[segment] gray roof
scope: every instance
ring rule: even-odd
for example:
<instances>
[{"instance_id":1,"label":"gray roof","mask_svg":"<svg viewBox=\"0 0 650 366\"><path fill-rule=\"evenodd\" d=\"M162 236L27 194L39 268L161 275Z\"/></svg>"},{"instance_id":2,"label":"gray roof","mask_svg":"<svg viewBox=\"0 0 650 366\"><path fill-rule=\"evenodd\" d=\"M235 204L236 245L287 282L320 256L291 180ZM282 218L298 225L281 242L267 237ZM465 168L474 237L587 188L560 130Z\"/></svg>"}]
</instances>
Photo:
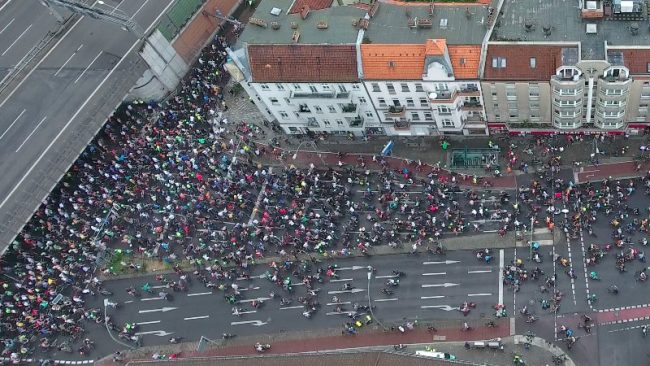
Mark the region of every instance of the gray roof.
<instances>
[{"instance_id":1,"label":"gray roof","mask_svg":"<svg viewBox=\"0 0 650 366\"><path fill-rule=\"evenodd\" d=\"M650 45L650 37L648 37L648 21L637 21L641 28L638 35L632 36L629 29L634 21L614 20L609 16L602 19L581 19L578 0L505 0L501 10L502 14L497 21L492 37L492 41L526 41L551 42L555 41L574 42L581 42L581 58L587 60L605 60L605 41L611 46L629 46ZM596 24L597 34L586 34L586 28L589 23ZM533 31L525 31L525 22L533 22ZM545 36L543 26L551 26L550 36Z\"/></svg>"},{"instance_id":2,"label":"gray roof","mask_svg":"<svg viewBox=\"0 0 650 366\"><path fill-rule=\"evenodd\" d=\"M365 34L372 43L391 44L424 44L429 39L446 39L446 43L451 45L474 44L481 44L487 30L486 26L488 10L486 6L435 6L432 18L432 28L418 28L412 29L408 27L408 17L429 18L429 6L418 6L396 5L381 3L375 16L370 20L370 24ZM441 19L447 19L447 28L441 28ZM468 10L472 14L468 17Z\"/></svg>"},{"instance_id":3,"label":"gray roof","mask_svg":"<svg viewBox=\"0 0 650 366\"><path fill-rule=\"evenodd\" d=\"M248 23L239 38L235 48L240 48L244 43L255 44L292 44L292 35L295 30L291 28L291 23L295 22L298 26L296 30L300 33L299 44L354 44L358 36L358 29L352 25L352 21L365 17L366 11L352 6L340 6L319 10L312 10L304 21L299 13L293 14L286 14L294 0L266 0L260 2L255 12L252 16L266 21L268 26L265 28ZM328 25L328 29L318 29L317 24L321 21L325 21ZM278 22L281 27L277 30L271 29L271 22ZM281 9L280 15L276 16L270 13L273 8Z\"/></svg>"}]
</instances>

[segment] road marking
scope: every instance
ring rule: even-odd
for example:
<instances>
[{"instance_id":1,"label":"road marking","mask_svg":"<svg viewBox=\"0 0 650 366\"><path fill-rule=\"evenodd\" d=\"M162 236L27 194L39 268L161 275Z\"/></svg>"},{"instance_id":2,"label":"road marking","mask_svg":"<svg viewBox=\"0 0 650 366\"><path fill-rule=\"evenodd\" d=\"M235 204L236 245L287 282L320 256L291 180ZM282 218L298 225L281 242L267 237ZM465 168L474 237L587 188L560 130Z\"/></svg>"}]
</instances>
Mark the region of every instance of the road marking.
<instances>
[{"instance_id":1,"label":"road marking","mask_svg":"<svg viewBox=\"0 0 650 366\"><path fill-rule=\"evenodd\" d=\"M351 278L348 278L344 279L333 279L329 281L333 283L336 282L340 282L353 281L353 279Z\"/></svg>"},{"instance_id":2,"label":"road marking","mask_svg":"<svg viewBox=\"0 0 650 366\"><path fill-rule=\"evenodd\" d=\"M248 299L240 300L239 303L246 303L256 301L265 301L270 299L271 298L262 297L258 297L260 298Z\"/></svg>"},{"instance_id":3,"label":"road marking","mask_svg":"<svg viewBox=\"0 0 650 366\"><path fill-rule=\"evenodd\" d=\"M127 57L140 42L140 40L136 40L121 58L91 93L84 103L78 107L75 113L52 140L39 156L32 164L23 176L10 192L6 194L4 199L0 204L0 208L2 208L23 183L52 147L79 114L86 106L97 92L102 88L104 84L121 65ZM83 19L83 15L62 37L16 87L11 92L0 104L0 109L29 77L35 70L39 69L40 65L47 57L65 38L79 23ZM146 34L158 21L175 2L170 2L144 32Z\"/></svg>"},{"instance_id":4,"label":"road marking","mask_svg":"<svg viewBox=\"0 0 650 366\"><path fill-rule=\"evenodd\" d=\"M241 292L244 291L257 290L261 288L259 287L252 287L250 288L241 288L237 290Z\"/></svg>"},{"instance_id":5,"label":"road marking","mask_svg":"<svg viewBox=\"0 0 650 366\"><path fill-rule=\"evenodd\" d=\"M383 299L378 299L372 300L375 302L383 302L396 301L399 299L397 298L387 298Z\"/></svg>"},{"instance_id":6,"label":"road marking","mask_svg":"<svg viewBox=\"0 0 650 366\"><path fill-rule=\"evenodd\" d=\"M0 34L2 34L15 20L15 18L11 18L13 19L3 28L2 29L1 31L0 29Z\"/></svg>"},{"instance_id":7,"label":"road marking","mask_svg":"<svg viewBox=\"0 0 650 366\"><path fill-rule=\"evenodd\" d=\"M21 144L15 152L17 153L20 150L36 131L40 126L47 118L48 117L43 117L43 118L37 125L33 130Z\"/></svg>"},{"instance_id":8,"label":"road marking","mask_svg":"<svg viewBox=\"0 0 650 366\"><path fill-rule=\"evenodd\" d=\"M335 294L352 293L356 293L360 292L365 291L364 289L360 289L356 288L356 289L347 290L335 291L329 291L328 294Z\"/></svg>"},{"instance_id":9,"label":"road marking","mask_svg":"<svg viewBox=\"0 0 650 366\"><path fill-rule=\"evenodd\" d=\"M158 300L162 300L162 298L160 297L154 297L150 298L142 298L141 301L149 301Z\"/></svg>"},{"instance_id":10,"label":"road marking","mask_svg":"<svg viewBox=\"0 0 650 366\"><path fill-rule=\"evenodd\" d=\"M188 317L184 318L185 321L190 320L204 319L209 318L209 315L204 315L206 316L202 316Z\"/></svg>"},{"instance_id":11,"label":"road marking","mask_svg":"<svg viewBox=\"0 0 650 366\"><path fill-rule=\"evenodd\" d=\"M375 276L376 279L387 279L399 277L395 275L383 275L381 276Z\"/></svg>"},{"instance_id":12,"label":"road marking","mask_svg":"<svg viewBox=\"0 0 650 366\"><path fill-rule=\"evenodd\" d=\"M75 80L74 83L76 84L83 76L94 62L100 57L103 52L103 50L97 54L97 55L88 65L82 72Z\"/></svg>"},{"instance_id":13,"label":"road marking","mask_svg":"<svg viewBox=\"0 0 650 366\"><path fill-rule=\"evenodd\" d=\"M160 330L157 331L141 332L134 333L137 335L155 335L160 337L170 335L174 333L172 332L168 332Z\"/></svg>"},{"instance_id":14,"label":"road marking","mask_svg":"<svg viewBox=\"0 0 650 366\"><path fill-rule=\"evenodd\" d=\"M297 306L282 307L278 308L281 310L296 309L300 309L304 307L301 305L295 305Z\"/></svg>"},{"instance_id":15,"label":"road marking","mask_svg":"<svg viewBox=\"0 0 650 366\"><path fill-rule=\"evenodd\" d=\"M157 321L140 322L135 323L138 325L143 325L156 324L162 322L159 320L155 320Z\"/></svg>"},{"instance_id":16,"label":"road marking","mask_svg":"<svg viewBox=\"0 0 650 366\"><path fill-rule=\"evenodd\" d=\"M468 274L475 274L486 273L490 273L493 271L490 269L486 269L488 270L478 270L468 271Z\"/></svg>"},{"instance_id":17,"label":"road marking","mask_svg":"<svg viewBox=\"0 0 650 366\"><path fill-rule=\"evenodd\" d=\"M127 304L135 302L132 300L127 300L129 301L125 301L124 304Z\"/></svg>"},{"instance_id":18,"label":"road marking","mask_svg":"<svg viewBox=\"0 0 650 366\"><path fill-rule=\"evenodd\" d=\"M263 322L260 320L251 320L247 321L243 321L231 322L231 325L239 325L250 324L256 326L261 326L267 324L267 322Z\"/></svg>"},{"instance_id":19,"label":"road marking","mask_svg":"<svg viewBox=\"0 0 650 366\"><path fill-rule=\"evenodd\" d=\"M4 56L19 40L33 25L34 24L30 24L12 43L9 46L0 56Z\"/></svg>"},{"instance_id":20,"label":"road marking","mask_svg":"<svg viewBox=\"0 0 650 366\"><path fill-rule=\"evenodd\" d=\"M257 310L253 310L249 311L240 311L239 314L252 314L257 312Z\"/></svg>"},{"instance_id":21,"label":"road marking","mask_svg":"<svg viewBox=\"0 0 650 366\"><path fill-rule=\"evenodd\" d=\"M446 275L446 272L436 272L434 273L423 273L422 276L433 276L442 275Z\"/></svg>"},{"instance_id":22,"label":"road marking","mask_svg":"<svg viewBox=\"0 0 650 366\"><path fill-rule=\"evenodd\" d=\"M347 270L353 270L366 269L370 270L371 268L371 266L353 266L351 267L346 267L336 268L334 269L340 271Z\"/></svg>"},{"instance_id":23,"label":"road marking","mask_svg":"<svg viewBox=\"0 0 650 366\"><path fill-rule=\"evenodd\" d=\"M58 76L58 75L61 71L71 60L76 54L83 46L83 44L81 44L77 49L77 50L73 52L70 56L61 66L54 75L54 76Z\"/></svg>"},{"instance_id":24,"label":"road marking","mask_svg":"<svg viewBox=\"0 0 650 366\"><path fill-rule=\"evenodd\" d=\"M150 0L146 0L134 13L131 17L132 20L142 9L149 1Z\"/></svg>"},{"instance_id":25,"label":"road marking","mask_svg":"<svg viewBox=\"0 0 650 366\"><path fill-rule=\"evenodd\" d=\"M459 308L457 307L452 307L448 305L424 305L419 307L422 309L434 308L446 311L459 310Z\"/></svg>"},{"instance_id":26,"label":"road marking","mask_svg":"<svg viewBox=\"0 0 650 366\"><path fill-rule=\"evenodd\" d=\"M156 289L169 288L169 286L167 285L158 285L154 286L149 287L152 289Z\"/></svg>"},{"instance_id":27,"label":"road marking","mask_svg":"<svg viewBox=\"0 0 650 366\"><path fill-rule=\"evenodd\" d=\"M505 261L504 249L500 249L499 252L499 268L498 289L498 304L503 304L503 300L504 290L503 286L504 284L504 273L503 273Z\"/></svg>"},{"instance_id":28,"label":"road marking","mask_svg":"<svg viewBox=\"0 0 650 366\"><path fill-rule=\"evenodd\" d=\"M337 315L343 315L348 316L352 314L352 312L347 311L344 311L340 312L328 312L324 315L330 316Z\"/></svg>"},{"instance_id":29,"label":"road marking","mask_svg":"<svg viewBox=\"0 0 650 366\"><path fill-rule=\"evenodd\" d=\"M448 287L459 286L459 284L453 283L444 283L442 284L424 284L420 286L423 288L439 287L443 287L447 288Z\"/></svg>"},{"instance_id":30,"label":"road marking","mask_svg":"<svg viewBox=\"0 0 650 366\"><path fill-rule=\"evenodd\" d=\"M325 304L328 306L340 305L344 305L351 304L351 302L349 301L347 302L339 302L333 303L335 302L329 303Z\"/></svg>"},{"instance_id":31,"label":"road marking","mask_svg":"<svg viewBox=\"0 0 650 366\"><path fill-rule=\"evenodd\" d=\"M447 264L445 265L460 263L460 261L451 260L448 260L444 261L439 261L423 262L423 265L438 264Z\"/></svg>"},{"instance_id":32,"label":"road marking","mask_svg":"<svg viewBox=\"0 0 650 366\"><path fill-rule=\"evenodd\" d=\"M0 7L0 11L1 11L10 3L11 3L12 0L8 0Z\"/></svg>"},{"instance_id":33,"label":"road marking","mask_svg":"<svg viewBox=\"0 0 650 366\"><path fill-rule=\"evenodd\" d=\"M488 296L492 296L492 293L471 293L473 294L469 294L466 296L471 297Z\"/></svg>"},{"instance_id":34,"label":"road marking","mask_svg":"<svg viewBox=\"0 0 650 366\"><path fill-rule=\"evenodd\" d=\"M3 138L14 125L21 116L26 112L26 109L24 109L15 119L9 126L6 130L1 136L0 134L0 140Z\"/></svg>"},{"instance_id":35,"label":"road marking","mask_svg":"<svg viewBox=\"0 0 650 366\"><path fill-rule=\"evenodd\" d=\"M171 311L177 309L176 307L164 307L162 308L157 309L139 310L140 315L141 314L143 313L162 312L166 312Z\"/></svg>"},{"instance_id":36,"label":"road marking","mask_svg":"<svg viewBox=\"0 0 650 366\"><path fill-rule=\"evenodd\" d=\"M186 295L188 296L198 296L209 295L213 293L211 292L204 292L200 293L190 293Z\"/></svg>"},{"instance_id":37,"label":"road marking","mask_svg":"<svg viewBox=\"0 0 650 366\"><path fill-rule=\"evenodd\" d=\"M436 296L427 296L421 297L422 300L431 299L436 299L443 298L446 296L440 295Z\"/></svg>"}]
</instances>

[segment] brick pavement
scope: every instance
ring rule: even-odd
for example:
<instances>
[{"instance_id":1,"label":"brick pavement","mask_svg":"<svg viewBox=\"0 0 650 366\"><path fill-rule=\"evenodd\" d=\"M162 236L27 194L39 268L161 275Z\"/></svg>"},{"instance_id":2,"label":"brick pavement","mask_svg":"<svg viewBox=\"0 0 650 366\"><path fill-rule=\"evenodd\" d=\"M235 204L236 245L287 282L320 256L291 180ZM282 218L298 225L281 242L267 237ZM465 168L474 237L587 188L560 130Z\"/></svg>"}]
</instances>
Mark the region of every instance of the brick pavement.
<instances>
[{"instance_id":1,"label":"brick pavement","mask_svg":"<svg viewBox=\"0 0 650 366\"><path fill-rule=\"evenodd\" d=\"M643 304L645 305L640 305L600 310L596 315L597 323L601 325L616 324L625 323L633 321L648 320L650 319L650 304Z\"/></svg>"},{"instance_id":2,"label":"brick pavement","mask_svg":"<svg viewBox=\"0 0 650 366\"><path fill-rule=\"evenodd\" d=\"M632 177L643 176L650 168L650 162L646 161L639 163L633 161L627 162L604 164L584 167L574 173L574 179L577 183L581 183L597 181L601 181L609 177L616 179L620 179ZM637 164L640 164L640 169L637 171Z\"/></svg>"}]
</instances>

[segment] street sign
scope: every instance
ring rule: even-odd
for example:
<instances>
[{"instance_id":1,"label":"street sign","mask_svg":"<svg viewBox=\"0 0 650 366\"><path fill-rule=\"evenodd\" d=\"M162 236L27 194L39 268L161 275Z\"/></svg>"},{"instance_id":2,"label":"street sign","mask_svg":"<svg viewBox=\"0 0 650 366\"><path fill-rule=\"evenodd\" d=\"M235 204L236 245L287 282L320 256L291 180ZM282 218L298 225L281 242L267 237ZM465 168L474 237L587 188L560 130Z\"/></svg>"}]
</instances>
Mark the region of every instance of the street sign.
<instances>
[{"instance_id":1,"label":"street sign","mask_svg":"<svg viewBox=\"0 0 650 366\"><path fill-rule=\"evenodd\" d=\"M391 139L385 146L382 150L381 153L382 156L388 156L392 154L392 151L394 147L394 143Z\"/></svg>"}]
</instances>

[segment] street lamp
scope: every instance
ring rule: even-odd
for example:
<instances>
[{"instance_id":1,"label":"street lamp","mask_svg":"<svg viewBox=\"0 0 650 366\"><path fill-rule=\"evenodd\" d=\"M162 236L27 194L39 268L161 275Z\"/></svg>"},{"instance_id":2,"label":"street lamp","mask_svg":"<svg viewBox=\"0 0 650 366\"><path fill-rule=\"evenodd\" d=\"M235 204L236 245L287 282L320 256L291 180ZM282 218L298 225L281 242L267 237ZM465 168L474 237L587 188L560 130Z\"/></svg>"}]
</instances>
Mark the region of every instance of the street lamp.
<instances>
[{"instance_id":1,"label":"street lamp","mask_svg":"<svg viewBox=\"0 0 650 366\"><path fill-rule=\"evenodd\" d=\"M374 321L375 320L385 331L386 327L375 317L372 304L370 292L370 282L372 278L373 271L373 267L372 266L368 266L367 279L368 279L367 286L368 304L369 310L370 308L370 313Z\"/></svg>"},{"instance_id":2,"label":"street lamp","mask_svg":"<svg viewBox=\"0 0 650 366\"><path fill-rule=\"evenodd\" d=\"M104 298L103 304L104 306L104 313L105 317L104 321L106 329L111 339L117 343L130 349L135 349L138 347L134 347L128 344L122 342L115 338L112 333L108 325L107 319L108 317L107 308L109 304L111 304L107 298Z\"/></svg>"}]
</instances>

